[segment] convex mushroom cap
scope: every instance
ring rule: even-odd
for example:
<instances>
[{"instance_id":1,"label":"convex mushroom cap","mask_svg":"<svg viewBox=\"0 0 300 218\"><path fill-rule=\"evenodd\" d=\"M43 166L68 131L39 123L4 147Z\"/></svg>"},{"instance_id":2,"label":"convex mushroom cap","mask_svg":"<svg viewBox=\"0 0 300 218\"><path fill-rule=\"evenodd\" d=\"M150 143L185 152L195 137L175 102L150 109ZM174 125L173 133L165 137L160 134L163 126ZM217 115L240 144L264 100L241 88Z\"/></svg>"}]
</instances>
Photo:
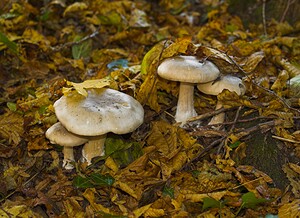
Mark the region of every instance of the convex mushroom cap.
<instances>
[{"instance_id":1,"label":"convex mushroom cap","mask_svg":"<svg viewBox=\"0 0 300 218\"><path fill-rule=\"evenodd\" d=\"M238 95L242 95L245 94L246 88L241 79L237 77L229 75L224 75L226 76L223 76L219 79L215 81L213 81L206 83L202 83L197 85L198 90L206 94L211 95L217 95L221 93L222 91L226 89L232 92L236 92Z\"/></svg>"},{"instance_id":2,"label":"convex mushroom cap","mask_svg":"<svg viewBox=\"0 0 300 218\"><path fill-rule=\"evenodd\" d=\"M71 147L78 146L83 144L87 142L88 140L86 137L74 134L66 130L66 128L64 128L60 122L56 122L58 123L53 124L46 132L45 134L52 144L57 144L62 146Z\"/></svg>"},{"instance_id":3,"label":"convex mushroom cap","mask_svg":"<svg viewBox=\"0 0 300 218\"><path fill-rule=\"evenodd\" d=\"M88 142L89 140L90 139L86 136L82 136L74 134L66 130L66 129L60 122L56 122L58 123L53 124L46 132L45 134L52 144L57 144L63 146L63 155L64 153L63 167L66 169L72 169L74 168L72 164L70 163L75 161L73 150L73 147L81 145Z\"/></svg>"},{"instance_id":4,"label":"convex mushroom cap","mask_svg":"<svg viewBox=\"0 0 300 218\"><path fill-rule=\"evenodd\" d=\"M69 95L62 97L54 103L55 112L58 119L67 130L78 135L93 136L104 134L111 132L118 134L125 134L133 131L143 123L144 114L144 110L140 103L132 97L121 92L112 89L105 88L101 89L92 89L88 90L88 96L86 97L75 92Z\"/></svg>"},{"instance_id":5,"label":"convex mushroom cap","mask_svg":"<svg viewBox=\"0 0 300 218\"><path fill-rule=\"evenodd\" d=\"M217 95L221 93L222 93L222 91L226 89L232 92L236 92L239 96L244 95L246 91L246 86L245 86L240 78L229 75L221 76L218 80L202 84L198 84L197 86L198 90L206 94L211 95ZM219 124L224 122L225 118L225 113L221 113L219 114L214 116L209 123L209 125ZM222 103L218 101L216 106L216 110L221 108L223 107Z\"/></svg>"},{"instance_id":6,"label":"convex mushroom cap","mask_svg":"<svg viewBox=\"0 0 300 218\"><path fill-rule=\"evenodd\" d=\"M180 87L176 113L175 120L184 124L188 118L198 115L194 109L194 87L195 83L204 83L209 82L215 80L219 76L220 72L218 68L211 62L206 60L202 61L198 59L194 56L175 56L177 57L166 58L159 66L157 72L159 76L165 79L173 81L180 81Z\"/></svg>"}]
</instances>

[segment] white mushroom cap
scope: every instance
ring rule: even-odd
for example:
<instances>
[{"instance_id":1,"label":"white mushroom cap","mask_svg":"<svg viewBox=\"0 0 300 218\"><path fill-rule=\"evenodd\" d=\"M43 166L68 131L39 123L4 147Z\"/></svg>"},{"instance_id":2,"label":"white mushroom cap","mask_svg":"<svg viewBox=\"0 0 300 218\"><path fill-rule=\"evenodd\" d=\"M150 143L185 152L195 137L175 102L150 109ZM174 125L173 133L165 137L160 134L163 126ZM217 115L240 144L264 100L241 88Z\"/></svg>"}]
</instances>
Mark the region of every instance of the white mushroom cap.
<instances>
[{"instance_id":1,"label":"white mushroom cap","mask_svg":"<svg viewBox=\"0 0 300 218\"><path fill-rule=\"evenodd\" d=\"M108 132L112 132L118 134L125 134L133 131L143 123L144 111L140 103L130 96L121 92L112 89L104 88L102 89L89 89L87 98L75 92L67 96L63 96L54 103L55 112L58 119L67 130L73 133L86 136L95 136L104 134Z\"/></svg>"},{"instance_id":2,"label":"white mushroom cap","mask_svg":"<svg viewBox=\"0 0 300 218\"><path fill-rule=\"evenodd\" d=\"M217 95L221 93L224 89L226 89L232 92L236 92L239 95L243 95L247 89L240 78L229 75L224 75L226 76L222 76L219 80L197 85L197 88L202 92L206 94L213 95ZM216 115L215 115L208 124L211 125L223 123L225 119L225 113L221 113ZM222 104L219 100L216 105L216 110L222 108L223 106ZM218 129L221 127L219 126L213 128Z\"/></svg>"},{"instance_id":3,"label":"white mushroom cap","mask_svg":"<svg viewBox=\"0 0 300 218\"><path fill-rule=\"evenodd\" d=\"M71 147L82 145L88 141L87 137L82 136L74 134L66 130L66 128L64 128L60 122L58 122L53 125L47 130L45 136L49 139L52 144L57 144L62 146Z\"/></svg>"},{"instance_id":4,"label":"white mushroom cap","mask_svg":"<svg viewBox=\"0 0 300 218\"><path fill-rule=\"evenodd\" d=\"M227 89L232 92L236 92L238 95L242 95L245 93L246 89L246 88L241 79L240 78L229 75L222 76L219 80L206 83L198 84L197 87L200 91L206 94L213 95L217 95L221 93L224 89Z\"/></svg>"},{"instance_id":5,"label":"white mushroom cap","mask_svg":"<svg viewBox=\"0 0 300 218\"><path fill-rule=\"evenodd\" d=\"M165 79L173 81L177 81L191 83L204 83L215 80L219 76L220 72L218 68L211 62L206 60L202 62L194 56L177 56L175 57L167 58L160 64L157 71L158 75Z\"/></svg>"},{"instance_id":6,"label":"white mushroom cap","mask_svg":"<svg viewBox=\"0 0 300 218\"><path fill-rule=\"evenodd\" d=\"M191 117L196 116L197 114L194 108L194 87L195 83L203 83L208 82L214 80L219 76L220 72L216 66L212 62L206 61L201 62L194 56L175 56L177 57L168 58L163 61L159 66L157 70L158 75L166 79L173 81L180 81L180 86L177 107L175 118L176 122L181 122L181 125L184 125L187 120Z\"/></svg>"}]
</instances>

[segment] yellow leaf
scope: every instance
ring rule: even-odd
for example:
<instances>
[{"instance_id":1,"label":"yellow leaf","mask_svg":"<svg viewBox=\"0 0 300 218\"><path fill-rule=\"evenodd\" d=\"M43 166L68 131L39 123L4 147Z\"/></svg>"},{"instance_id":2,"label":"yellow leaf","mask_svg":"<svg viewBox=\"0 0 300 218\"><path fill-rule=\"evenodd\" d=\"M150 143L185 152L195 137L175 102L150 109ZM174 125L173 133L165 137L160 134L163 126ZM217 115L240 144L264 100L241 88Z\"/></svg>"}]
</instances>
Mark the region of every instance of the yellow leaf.
<instances>
[{"instance_id":1,"label":"yellow leaf","mask_svg":"<svg viewBox=\"0 0 300 218\"><path fill-rule=\"evenodd\" d=\"M80 94L86 97L87 97L87 91L84 89L98 88L102 88L109 85L110 84L110 80L105 78L101 79L95 80L87 80L81 83L76 83L68 81L67 80L67 85L71 86ZM65 96L66 95L69 94L72 89L73 88L63 88L63 92Z\"/></svg>"},{"instance_id":2,"label":"yellow leaf","mask_svg":"<svg viewBox=\"0 0 300 218\"><path fill-rule=\"evenodd\" d=\"M68 217L78 218L83 217L84 217L85 214L77 200L73 197L71 197L64 201L63 202L63 206L64 204L65 211Z\"/></svg>"},{"instance_id":3,"label":"yellow leaf","mask_svg":"<svg viewBox=\"0 0 300 218\"><path fill-rule=\"evenodd\" d=\"M145 213L151 206L153 204L150 204L140 207L139 208L134 210L133 212L136 218L137 217L141 217L141 215Z\"/></svg>"},{"instance_id":4,"label":"yellow leaf","mask_svg":"<svg viewBox=\"0 0 300 218\"><path fill-rule=\"evenodd\" d=\"M204 198L210 197L211 198L216 199L214 200L219 200L230 191L219 191L221 192L216 192L204 194L185 194L185 198L186 200L190 200L192 202L202 202Z\"/></svg>"},{"instance_id":5,"label":"yellow leaf","mask_svg":"<svg viewBox=\"0 0 300 218\"><path fill-rule=\"evenodd\" d=\"M21 140L21 136L22 136L24 132L23 125L23 121L24 123L22 116L16 113L10 112L0 116L0 127L1 125L0 132L0 136L8 140L9 144L13 143L15 145L19 144L19 143Z\"/></svg>"},{"instance_id":6,"label":"yellow leaf","mask_svg":"<svg viewBox=\"0 0 300 218\"><path fill-rule=\"evenodd\" d=\"M88 6L83 2L76 2L72 4L67 7L64 12L63 15L64 16L69 15L67 14L72 13L84 10L88 8Z\"/></svg>"},{"instance_id":7,"label":"yellow leaf","mask_svg":"<svg viewBox=\"0 0 300 218\"><path fill-rule=\"evenodd\" d=\"M147 142L149 145L153 145L157 147L158 151L162 154L162 156L167 158L170 159L174 157L180 150L182 145L179 143L178 135L178 131L177 127L175 127L166 122L162 121L158 121L153 123L153 126L151 132L148 137Z\"/></svg>"},{"instance_id":8,"label":"yellow leaf","mask_svg":"<svg viewBox=\"0 0 300 218\"><path fill-rule=\"evenodd\" d=\"M265 55L264 52L261 51L253 53L251 55L244 58L240 60L235 61L242 67L245 72L250 73L254 71L260 62L264 59Z\"/></svg>"},{"instance_id":9,"label":"yellow leaf","mask_svg":"<svg viewBox=\"0 0 300 218\"><path fill-rule=\"evenodd\" d=\"M137 199L138 199L138 195L134 192L136 191L134 190L127 184L120 181L116 181L113 186L116 187L120 188L123 191L127 193L133 197Z\"/></svg>"},{"instance_id":10,"label":"yellow leaf","mask_svg":"<svg viewBox=\"0 0 300 218\"><path fill-rule=\"evenodd\" d=\"M87 188L83 194L83 197L87 199L94 210L94 211L98 212L101 211L108 214L111 214L111 211L107 208L100 204L96 203L96 201L95 194L97 193L95 189L93 188L88 188L88 190Z\"/></svg>"},{"instance_id":11,"label":"yellow leaf","mask_svg":"<svg viewBox=\"0 0 300 218\"><path fill-rule=\"evenodd\" d=\"M175 42L171 44L163 50L163 52L161 56L161 60L163 60L163 59L178 55L179 54L183 54L187 52L189 48L193 46L192 42L191 41L191 37L184 37L182 38L177 38Z\"/></svg>"},{"instance_id":12,"label":"yellow leaf","mask_svg":"<svg viewBox=\"0 0 300 218\"><path fill-rule=\"evenodd\" d=\"M278 216L283 218L284 217L291 217L289 218L296 217L300 217L300 212L299 207L300 203L300 199L296 199L289 203L285 204L279 208L278 212Z\"/></svg>"},{"instance_id":13,"label":"yellow leaf","mask_svg":"<svg viewBox=\"0 0 300 218\"><path fill-rule=\"evenodd\" d=\"M144 217L160 217L165 215L164 209L158 209L150 208L144 213Z\"/></svg>"},{"instance_id":14,"label":"yellow leaf","mask_svg":"<svg viewBox=\"0 0 300 218\"><path fill-rule=\"evenodd\" d=\"M109 156L110 157L107 157L105 161L105 165L115 173L119 170L119 168L117 164L113 159L113 158Z\"/></svg>"},{"instance_id":15,"label":"yellow leaf","mask_svg":"<svg viewBox=\"0 0 300 218\"><path fill-rule=\"evenodd\" d=\"M277 78L271 87L271 91L272 90L276 91L279 96L282 96L282 90L284 90L287 86L287 81L289 78L288 72L286 70L282 70L277 77Z\"/></svg>"},{"instance_id":16,"label":"yellow leaf","mask_svg":"<svg viewBox=\"0 0 300 218\"><path fill-rule=\"evenodd\" d=\"M299 166L298 166L294 164L288 163L290 164L285 164L282 168L283 171L285 172L286 176L290 182L292 188L292 192L295 196L296 198L300 198L300 186L299 177L300 175Z\"/></svg>"},{"instance_id":17,"label":"yellow leaf","mask_svg":"<svg viewBox=\"0 0 300 218\"><path fill-rule=\"evenodd\" d=\"M25 205L9 206L5 206L3 204L0 210L0 217L11 217L26 218L30 217L31 218L38 218L41 216L37 214L30 210L30 208Z\"/></svg>"},{"instance_id":18,"label":"yellow leaf","mask_svg":"<svg viewBox=\"0 0 300 218\"><path fill-rule=\"evenodd\" d=\"M43 51L47 51L50 47L50 41L46 39L44 35L41 34L37 31L33 29L28 28L27 27L23 33L22 37L23 41L33 44L39 45L39 46Z\"/></svg>"}]
</instances>

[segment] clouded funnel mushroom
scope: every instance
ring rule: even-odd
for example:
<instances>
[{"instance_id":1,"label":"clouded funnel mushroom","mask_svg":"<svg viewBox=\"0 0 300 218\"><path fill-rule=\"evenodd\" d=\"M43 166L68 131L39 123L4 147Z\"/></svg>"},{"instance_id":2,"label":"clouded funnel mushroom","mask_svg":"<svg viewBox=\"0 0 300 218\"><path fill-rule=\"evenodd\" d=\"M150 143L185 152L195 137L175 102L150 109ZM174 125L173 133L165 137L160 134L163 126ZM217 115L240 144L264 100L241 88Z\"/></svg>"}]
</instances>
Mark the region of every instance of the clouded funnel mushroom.
<instances>
[{"instance_id":1,"label":"clouded funnel mushroom","mask_svg":"<svg viewBox=\"0 0 300 218\"><path fill-rule=\"evenodd\" d=\"M75 92L62 97L54 103L54 107L56 115L61 124L65 127L68 132L84 137L88 136L88 140L83 147L82 154L83 160L90 164L92 159L97 156L101 156L103 153L103 148L107 132L112 132L118 134L125 134L133 131L139 127L142 124L144 116L144 112L143 108L139 102L130 96L121 92L111 89L103 88L101 89L89 89L87 98Z\"/></svg>"},{"instance_id":2,"label":"clouded funnel mushroom","mask_svg":"<svg viewBox=\"0 0 300 218\"><path fill-rule=\"evenodd\" d=\"M173 81L179 81L180 83L179 95L175 117L176 122L182 122L183 125L187 120L189 118L197 115L194 106L194 87L195 83L204 83L209 82L214 80L218 77L220 72L216 66L211 62L206 60L202 62L194 56L175 56L177 57L168 58L164 60L159 66L157 72L159 76L165 79Z\"/></svg>"},{"instance_id":3,"label":"clouded funnel mushroom","mask_svg":"<svg viewBox=\"0 0 300 218\"><path fill-rule=\"evenodd\" d=\"M237 77L226 75L227 76L222 76L219 80L197 85L198 90L199 90L204 93L210 95L217 95L221 93L224 89L226 89L232 92L236 92L238 95L242 95L245 93L246 89L245 85L243 84L242 80ZM209 123L209 125L223 123L225 119L225 113L221 113L219 114L214 116ZM222 103L218 101L216 105L216 110L221 108L223 107Z\"/></svg>"},{"instance_id":4,"label":"clouded funnel mushroom","mask_svg":"<svg viewBox=\"0 0 300 218\"><path fill-rule=\"evenodd\" d=\"M64 153L63 167L67 169L72 169L73 167L74 166L69 163L76 161L75 160L73 152L73 147L81 145L87 142L88 142L88 138L83 136L77 135L70 132L65 129L60 122L57 122L48 129L45 134L52 144L55 144L63 146L63 155Z\"/></svg>"}]
</instances>

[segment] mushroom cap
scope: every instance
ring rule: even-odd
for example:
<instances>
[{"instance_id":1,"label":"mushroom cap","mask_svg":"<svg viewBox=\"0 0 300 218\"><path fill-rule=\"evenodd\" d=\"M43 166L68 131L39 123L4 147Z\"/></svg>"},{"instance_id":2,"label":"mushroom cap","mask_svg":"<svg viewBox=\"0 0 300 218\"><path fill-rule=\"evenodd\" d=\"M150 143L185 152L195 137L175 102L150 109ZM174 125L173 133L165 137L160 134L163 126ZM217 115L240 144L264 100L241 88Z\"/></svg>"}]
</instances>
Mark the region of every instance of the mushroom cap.
<instances>
[{"instance_id":1,"label":"mushroom cap","mask_svg":"<svg viewBox=\"0 0 300 218\"><path fill-rule=\"evenodd\" d=\"M217 95L223 91L225 89L227 89L232 92L236 92L238 95L242 95L245 93L246 89L246 88L241 79L240 78L229 75L224 75L226 76L222 76L219 80L206 83L200 84L197 85L198 90L206 94L213 95Z\"/></svg>"},{"instance_id":2,"label":"mushroom cap","mask_svg":"<svg viewBox=\"0 0 300 218\"><path fill-rule=\"evenodd\" d=\"M63 96L54 103L55 112L58 119L67 130L78 135L91 136L95 136L104 134L108 132L112 132L118 134L125 134L133 131L142 124L144 116L144 110L140 103L130 96L121 92L111 89L103 88L101 89L87 89L88 96L86 97L74 92L66 96Z\"/></svg>"},{"instance_id":3,"label":"mushroom cap","mask_svg":"<svg viewBox=\"0 0 300 218\"><path fill-rule=\"evenodd\" d=\"M177 56L165 59L159 66L157 70L158 75L165 79L173 81L177 81L191 83L204 83L215 80L219 76L220 72L216 65L211 62L206 60L202 62L194 56Z\"/></svg>"},{"instance_id":4,"label":"mushroom cap","mask_svg":"<svg viewBox=\"0 0 300 218\"><path fill-rule=\"evenodd\" d=\"M62 146L71 147L82 145L88 141L88 138L86 137L77 135L70 132L59 122L57 122L48 129L45 134L52 144L57 144Z\"/></svg>"}]
</instances>

